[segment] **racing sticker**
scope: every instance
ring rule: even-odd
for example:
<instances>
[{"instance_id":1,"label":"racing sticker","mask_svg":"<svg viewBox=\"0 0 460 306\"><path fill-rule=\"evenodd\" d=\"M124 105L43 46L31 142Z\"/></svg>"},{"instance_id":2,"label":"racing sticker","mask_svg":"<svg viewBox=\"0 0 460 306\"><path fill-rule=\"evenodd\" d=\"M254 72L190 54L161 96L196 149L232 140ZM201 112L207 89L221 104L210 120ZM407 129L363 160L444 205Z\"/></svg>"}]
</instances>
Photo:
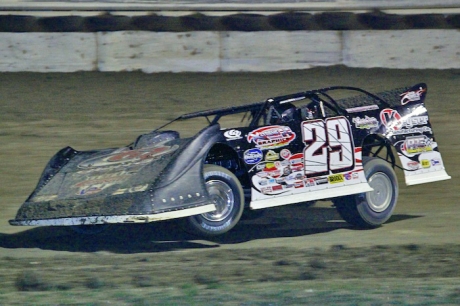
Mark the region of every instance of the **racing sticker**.
<instances>
[{"instance_id":1,"label":"racing sticker","mask_svg":"<svg viewBox=\"0 0 460 306\"><path fill-rule=\"evenodd\" d=\"M426 132L431 134L432 130L428 125L428 115L414 116L407 116L403 117L395 110L387 108L388 109L383 109L380 113L380 120L389 131L394 135L398 135L418 133L422 134Z\"/></svg>"},{"instance_id":2,"label":"racing sticker","mask_svg":"<svg viewBox=\"0 0 460 306\"><path fill-rule=\"evenodd\" d=\"M254 170L258 171L252 178L254 187L264 195L277 195L292 190L313 186L316 181L304 181L305 177L303 170L303 153L299 153L291 156L290 158L279 161L270 161L264 160L253 167L250 171ZM275 156L279 157L278 152Z\"/></svg>"},{"instance_id":3,"label":"racing sticker","mask_svg":"<svg viewBox=\"0 0 460 306\"><path fill-rule=\"evenodd\" d=\"M367 114L364 118L358 117L353 118L352 121L355 125L356 128L361 129L370 129L378 127L379 123L377 119L374 117L368 117Z\"/></svg>"},{"instance_id":4,"label":"racing sticker","mask_svg":"<svg viewBox=\"0 0 460 306\"><path fill-rule=\"evenodd\" d=\"M262 150L277 148L287 146L296 138L296 134L287 126L270 126L257 129L249 133L246 140L250 143L255 143L256 147Z\"/></svg>"},{"instance_id":5,"label":"racing sticker","mask_svg":"<svg viewBox=\"0 0 460 306\"><path fill-rule=\"evenodd\" d=\"M431 163L430 160L426 159L422 159L420 165L421 163L422 168L429 168L431 167Z\"/></svg>"},{"instance_id":6,"label":"racing sticker","mask_svg":"<svg viewBox=\"0 0 460 306\"><path fill-rule=\"evenodd\" d=\"M225 132L224 135L225 136L227 140L237 140L242 138L241 133L241 131L232 129Z\"/></svg>"},{"instance_id":7,"label":"racing sticker","mask_svg":"<svg viewBox=\"0 0 460 306\"><path fill-rule=\"evenodd\" d=\"M420 165L418 161L409 160L406 164L408 170L416 170L420 168Z\"/></svg>"},{"instance_id":8,"label":"racing sticker","mask_svg":"<svg viewBox=\"0 0 460 306\"><path fill-rule=\"evenodd\" d=\"M243 157L246 164L250 164L250 165L259 163L262 159L263 158L263 154L261 150L256 148L252 149L250 149L245 151L244 153L244 157Z\"/></svg>"},{"instance_id":9,"label":"racing sticker","mask_svg":"<svg viewBox=\"0 0 460 306\"><path fill-rule=\"evenodd\" d=\"M76 195L86 196L96 194L116 184L122 183L130 178L131 173L124 172L117 173L110 173L94 176L93 176L74 185L77 189Z\"/></svg>"},{"instance_id":10,"label":"racing sticker","mask_svg":"<svg viewBox=\"0 0 460 306\"><path fill-rule=\"evenodd\" d=\"M279 153L274 152L276 151L270 150L266 153L265 160L268 161L274 161L279 160Z\"/></svg>"},{"instance_id":11,"label":"racing sticker","mask_svg":"<svg viewBox=\"0 0 460 306\"><path fill-rule=\"evenodd\" d=\"M420 135L416 136L412 136L406 137L406 138L403 142L400 147L401 153L402 153L407 156L413 156L420 153L425 152L431 151L433 150L432 143L431 139L428 137L424 135Z\"/></svg>"},{"instance_id":12,"label":"racing sticker","mask_svg":"<svg viewBox=\"0 0 460 306\"><path fill-rule=\"evenodd\" d=\"M383 124L389 129L395 130L399 130L402 126L403 122L401 115L395 110L387 108L383 109L380 113L380 119Z\"/></svg>"},{"instance_id":13,"label":"racing sticker","mask_svg":"<svg viewBox=\"0 0 460 306\"><path fill-rule=\"evenodd\" d=\"M336 174L328 176L328 180L329 184L333 184L342 183L345 181L344 175L342 174Z\"/></svg>"},{"instance_id":14,"label":"racing sticker","mask_svg":"<svg viewBox=\"0 0 460 306\"><path fill-rule=\"evenodd\" d=\"M130 164L147 163L159 158L164 155L173 152L179 148L178 144L173 146L159 146L134 150L128 148L124 148L116 151L112 153L101 156L96 157L86 160L82 162L77 166L80 168L90 168L110 166L114 165L123 164Z\"/></svg>"},{"instance_id":15,"label":"racing sticker","mask_svg":"<svg viewBox=\"0 0 460 306\"><path fill-rule=\"evenodd\" d=\"M286 149L282 149L280 153L280 156L284 159L288 159L290 158L292 154L291 154L290 150Z\"/></svg>"},{"instance_id":16,"label":"racing sticker","mask_svg":"<svg viewBox=\"0 0 460 306\"><path fill-rule=\"evenodd\" d=\"M347 112L350 113L364 112L367 111L375 110L379 109L378 105L369 105L367 106L363 106L351 108L346 109Z\"/></svg>"},{"instance_id":17,"label":"racing sticker","mask_svg":"<svg viewBox=\"0 0 460 306\"><path fill-rule=\"evenodd\" d=\"M401 100L401 104L404 105L410 102L413 102L420 101L423 94L424 93L426 92L426 88L419 87L419 89L415 91L408 91L401 94L400 93Z\"/></svg>"}]
</instances>

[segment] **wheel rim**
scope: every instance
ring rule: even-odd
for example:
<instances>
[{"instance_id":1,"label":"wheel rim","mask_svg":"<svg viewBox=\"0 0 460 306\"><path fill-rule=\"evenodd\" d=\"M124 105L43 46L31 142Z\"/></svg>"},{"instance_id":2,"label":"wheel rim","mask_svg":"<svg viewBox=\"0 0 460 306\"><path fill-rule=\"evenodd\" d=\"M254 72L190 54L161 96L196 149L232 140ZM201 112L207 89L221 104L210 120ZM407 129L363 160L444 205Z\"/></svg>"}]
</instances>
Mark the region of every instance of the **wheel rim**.
<instances>
[{"instance_id":1,"label":"wheel rim","mask_svg":"<svg viewBox=\"0 0 460 306\"><path fill-rule=\"evenodd\" d=\"M390 205L393 193L392 189L392 184L390 179L385 173L379 172L372 175L369 179L369 184L374 190L367 193L366 194L367 201L370 208L375 212L379 213L385 211Z\"/></svg>"},{"instance_id":2,"label":"wheel rim","mask_svg":"<svg viewBox=\"0 0 460 306\"><path fill-rule=\"evenodd\" d=\"M229 185L223 181L215 180L211 180L206 182L206 187L209 195L211 199L214 203L216 207L215 211L203 214L202 215L206 220L216 222L221 221L227 218L231 213L233 209L234 203L234 197L233 192Z\"/></svg>"}]
</instances>

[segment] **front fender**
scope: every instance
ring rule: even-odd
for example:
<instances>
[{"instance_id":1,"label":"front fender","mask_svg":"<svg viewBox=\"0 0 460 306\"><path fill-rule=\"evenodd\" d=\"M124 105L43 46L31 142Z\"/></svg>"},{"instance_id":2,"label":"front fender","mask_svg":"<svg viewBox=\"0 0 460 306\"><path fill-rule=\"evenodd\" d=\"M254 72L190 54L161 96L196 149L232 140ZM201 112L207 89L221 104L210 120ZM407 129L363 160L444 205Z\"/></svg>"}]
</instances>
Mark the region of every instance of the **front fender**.
<instances>
[{"instance_id":1,"label":"front fender","mask_svg":"<svg viewBox=\"0 0 460 306\"><path fill-rule=\"evenodd\" d=\"M207 204L212 202L208 196L203 176L203 164L207 154L215 143L225 141L224 137L220 132L220 125L212 125L202 130L194 137L190 141L177 156L164 170L149 190L149 196L141 203L133 205L130 210L130 214L151 212L155 213L173 208L181 208L182 206Z\"/></svg>"}]
</instances>

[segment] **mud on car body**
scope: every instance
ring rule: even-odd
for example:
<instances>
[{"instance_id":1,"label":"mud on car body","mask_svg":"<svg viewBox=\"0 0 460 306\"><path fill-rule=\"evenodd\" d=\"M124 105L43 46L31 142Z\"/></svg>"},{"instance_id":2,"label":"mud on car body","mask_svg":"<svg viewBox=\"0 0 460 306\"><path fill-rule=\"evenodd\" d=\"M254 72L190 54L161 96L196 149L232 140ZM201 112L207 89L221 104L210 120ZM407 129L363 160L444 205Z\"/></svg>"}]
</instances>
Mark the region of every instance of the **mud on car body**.
<instances>
[{"instance_id":1,"label":"mud on car body","mask_svg":"<svg viewBox=\"0 0 460 306\"><path fill-rule=\"evenodd\" d=\"M246 212L270 207L303 202L311 204L318 200L331 200L343 218L354 226L371 228L381 225L390 218L397 202L398 186L394 168L402 168L407 186L448 179L425 105L427 86L422 83L411 87L391 90L376 94L354 87L336 86L271 98L261 102L184 114L150 133L141 135L130 145L119 148L89 151L77 151L70 147L62 149L48 163L35 189L19 209L15 219L9 222L13 225L71 226L80 228L111 223L142 223L170 219L180 219L180 223L187 231L204 236L215 236L231 230ZM178 123L187 128L190 121L198 118L206 120L200 131L189 137L181 137L180 132L169 128Z\"/></svg>"}]
</instances>

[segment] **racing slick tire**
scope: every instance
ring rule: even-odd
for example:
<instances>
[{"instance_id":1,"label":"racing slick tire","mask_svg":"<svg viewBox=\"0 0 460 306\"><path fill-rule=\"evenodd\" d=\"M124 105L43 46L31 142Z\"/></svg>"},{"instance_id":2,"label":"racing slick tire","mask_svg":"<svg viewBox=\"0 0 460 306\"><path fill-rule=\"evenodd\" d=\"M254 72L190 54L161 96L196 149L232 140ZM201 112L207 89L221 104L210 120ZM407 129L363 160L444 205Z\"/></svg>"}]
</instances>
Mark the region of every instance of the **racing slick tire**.
<instances>
[{"instance_id":1,"label":"racing slick tire","mask_svg":"<svg viewBox=\"0 0 460 306\"><path fill-rule=\"evenodd\" d=\"M374 228L380 226L390 218L396 206L398 195L398 183L396 175L389 163L379 158L363 157L363 165L365 174L370 186L375 190L365 193L357 194L338 198L333 200L338 212L345 221L354 226L360 228Z\"/></svg>"},{"instance_id":2,"label":"racing slick tire","mask_svg":"<svg viewBox=\"0 0 460 306\"><path fill-rule=\"evenodd\" d=\"M237 224L241 217L245 206L244 197L244 193L240 183L236 176L228 170L220 166L205 164L203 173L207 190L211 199L215 202L217 208L215 211L189 217L185 219L184 229L191 234L210 237L220 235L229 231Z\"/></svg>"}]
</instances>

